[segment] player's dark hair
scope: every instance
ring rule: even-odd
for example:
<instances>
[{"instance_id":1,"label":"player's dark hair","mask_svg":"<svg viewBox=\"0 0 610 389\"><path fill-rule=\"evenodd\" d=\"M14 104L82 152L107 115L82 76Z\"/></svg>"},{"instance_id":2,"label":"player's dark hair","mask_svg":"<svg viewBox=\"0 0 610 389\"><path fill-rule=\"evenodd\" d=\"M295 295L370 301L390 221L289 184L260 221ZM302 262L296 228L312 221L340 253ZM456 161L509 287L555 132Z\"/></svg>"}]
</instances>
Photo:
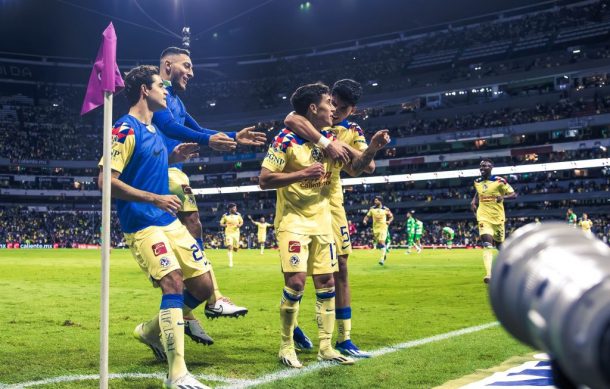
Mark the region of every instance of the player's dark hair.
<instances>
[{"instance_id":1,"label":"player's dark hair","mask_svg":"<svg viewBox=\"0 0 610 389\"><path fill-rule=\"evenodd\" d=\"M178 47L169 47L162 51L160 58L161 59L165 58L166 56L173 55L177 55L182 54L186 55L190 57L190 51L186 49Z\"/></svg>"},{"instance_id":2,"label":"player's dark hair","mask_svg":"<svg viewBox=\"0 0 610 389\"><path fill-rule=\"evenodd\" d=\"M314 104L319 105L323 94L329 94L329 87L319 81L318 83L304 85L298 88L292 95L290 101L296 113L300 115L305 116L308 111L310 104Z\"/></svg>"},{"instance_id":3,"label":"player's dark hair","mask_svg":"<svg viewBox=\"0 0 610 389\"><path fill-rule=\"evenodd\" d=\"M361 97L362 93L362 88L361 84L354 80L350 79L343 79L336 82L335 83L332 88L332 95L336 95L343 101L349 105L353 106L357 105L358 102Z\"/></svg>"},{"instance_id":4,"label":"player's dark hair","mask_svg":"<svg viewBox=\"0 0 610 389\"><path fill-rule=\"evenodd\" d=\"M480 161L482 162L487 162L491 164L493 167L494 165L494 164L492 160L488 158L485 158Z\"/></svg>"},{"instance_id":5,"label":"player's dark hair","mask_svg":"<svg viewBox=\"0 0 610 389\"><path fill-rule=\"evenodd\" d=\"M383 201L381 196L375 196L374 199L376 199L380 201L380 202L384 202Z\"/></svg>"},{"instance_id":6,"label":"player's dark hair","mask_svg":"<svg viewBox=\"0 0 610 389\"><path fill-rule=\"evenodd\" d=\"M132 69L126 74L124 82L125 83L124 94L130 107L134 106L140 100L140 95L141 85L146 85L147 89L152 89L153 77L155 75L159 75L159 71L158 67L150 65L142 65Z\"/></svg>"},{"instance_id":7,"label":"player's dark hair","mask_svg":"<svg viewBox=\"0 0 610 389\"><path fill-rule=\"evenodd\" d=\"M229 203L227 207L228 211L229 210L232 208L237 206L236 203Z\"/></svg>"}]
</instances>

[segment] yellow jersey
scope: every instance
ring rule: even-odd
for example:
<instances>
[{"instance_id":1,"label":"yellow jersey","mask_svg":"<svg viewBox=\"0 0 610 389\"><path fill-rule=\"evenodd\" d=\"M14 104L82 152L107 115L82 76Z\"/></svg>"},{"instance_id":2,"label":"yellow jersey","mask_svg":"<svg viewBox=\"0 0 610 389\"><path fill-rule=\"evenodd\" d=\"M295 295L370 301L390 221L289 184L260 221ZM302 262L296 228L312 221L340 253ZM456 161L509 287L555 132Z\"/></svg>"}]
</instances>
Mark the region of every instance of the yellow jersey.
<instances>
[{"instance_id":1,"label":"yellow jersey","mask_svg":"<svg viewBox=\"0 0 610 389\"><path fill-rule=\"evenodd\" d=\"M258 230L257 229L257 234L260 236L266 236L267 232L267 228L272 226L272 224L259 222L254 221L253 223L257 226Z\"/></svg>"},{"instance_id":2,"label":"yellow jersey","mask_svg":"<svg viewBox=\"0 0 610 389\"><path fill-rule=\"evenodd\" d=\"M581 220L579 223L579 225L583 231L588 232L590 232L593 224L593 222L589 219L585 220Z\"/></svg>"},{"instance_id":3,"label":"yellow jersey","mask_svg":"<svg viewBox=\"0 0 610 389\"><path fill-rule=\"evenodd\" d=\"M388 228L387 220L389 215L391 215L391 211L387 207L382 205L381 207L374 206L370 208L366 216L368 217L372 217L373 221L373 232L383 231Z\"/></svg>"},{"instance_id":4,"label":"yellow jersey","mask_svg":"<svg viewBox=\"0 0 610 389\"><path fill-rule=\"evenodd\" d=\"M318 146L300 137L289 129L283 129L274 139L262 163L262 167L267 169L274 173L283 172L289 173L302 170L318 162L323 163L326 173L321 179L306 179L281 188L277 188L276 214L274 222L274 226L277 232L286 231L304 235L317 235L332 234L330 206L329 201L332 175L337 173L331 168L333 163ZM329 131L322 131L323 135L332 140L334 136Z\"/></svg>"},{"instance_id":5,"label":"yellow jersey","mask_svg":"<svg viewBox=\"0 0 610 389\"><path fill-rule=\"evenodd\" d=\"M365 138L364 133L360 127L355 123L345 120L340 123L331 127L325 128L326 131L332 132L336 139L344 142L348 145L361 152L367 149L368 145ZM332 208L342 208L344 197L340 177L340 173L343 166L339 164L333 164L333 170L331 178L331 186L330 203Z\"/></svg>"},{"instance_id":6,"label":"yellow jersey","mask_svg":"<svg viewBox=\"0 0 610 389\"><path fill-rule=\"evenodd\" d=\"M233 214L229 213L225 213L222 217L220 223L225 225L225 234L239 234L239 228L243 223L243 219L239 213Z\"/></svg>"},{"instance_id":7,"label":"yellow jersey","mask_svg":"<svg viewBox=\"0 0 610 389\"><path fill-rule=\"evenodd\" d=\"M497 176L492 176L486 180L481 177L475 180L474 185L477 192L479 204L477 210L477 218L478 222L485 221L492 224L502 224L505 220L505 213L503 203L496 200L498 196L514 193L514 189L507 182L504 178Z\"/></svg>"}]
</instances>

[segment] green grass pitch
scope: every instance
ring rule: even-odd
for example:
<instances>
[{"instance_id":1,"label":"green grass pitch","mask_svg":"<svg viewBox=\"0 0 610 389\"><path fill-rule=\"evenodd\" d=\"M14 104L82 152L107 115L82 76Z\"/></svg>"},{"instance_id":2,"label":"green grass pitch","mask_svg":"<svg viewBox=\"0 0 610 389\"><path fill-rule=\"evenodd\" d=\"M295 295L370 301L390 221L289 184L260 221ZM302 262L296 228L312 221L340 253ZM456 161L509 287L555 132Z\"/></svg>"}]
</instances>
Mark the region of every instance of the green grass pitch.
<instances>
[{"instance_id":1,"label":"green grass pitch","mask_svg":"<svg viewBox=\"0 0 610 389\"><path fill-rule=\"evenodd\" d=\"M100 252L85 250L3 250L0 254L0 386L64 376L97 374L99 361L99 334ZM405 255L404 250L393 249L384 267L377 264L378 251L356 249L349 260L352 291L353 330L351 339L363 349L372 350L495 321L482 280L483 270L480 250L427 250L420 254ZM234 256L235 267L229 269L225 250L208 250L207 255L212 260L222 292L250 310L246 318L207 320L201 308L196 312L204 327L216 342L212 347L203 346L186 339L187 364L193 373L248 380L286 369L276 361L279 344L279 302L283 285L277 251L267 250L263 256L256 250L242 250ZM492 367L512 356L526 354L530 349L516 342L501 327L497 326L482 331L415 347L357 362L355 366L335 366L261 385L266 388L337 387L430 388L471 373L478 369ZM131 337L132 330L139 322L150 319L159 309L160 291L152 287L127 250L113 250L111 263L110 338L109 368L111 373L165 373L166 365L155 361L150 350ZM310 280L301 304L300 325L316 344L317 332L314 314L315 296ZM111 379L111 388L159 388L162 380L153 378ZM96 380L42 384L39 388L95 388L100 386ZM316 352L300 354L305 365L315 364ZM206 381L212 387L227 386L226 382Z\"/></svg>"}]
</instances>

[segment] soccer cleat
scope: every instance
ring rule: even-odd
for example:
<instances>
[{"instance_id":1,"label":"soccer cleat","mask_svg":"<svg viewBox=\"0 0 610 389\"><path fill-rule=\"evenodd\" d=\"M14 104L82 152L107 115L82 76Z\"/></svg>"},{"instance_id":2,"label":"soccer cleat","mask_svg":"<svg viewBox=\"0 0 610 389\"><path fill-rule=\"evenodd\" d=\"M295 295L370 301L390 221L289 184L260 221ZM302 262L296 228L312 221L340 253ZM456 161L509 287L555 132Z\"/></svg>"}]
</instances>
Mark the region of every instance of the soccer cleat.
<instances>
[{"instance_id":1,"label":"soccer cleat","mask_svg":"<svg viewBox=\"0 0 610 389\"><path fill-rule=\"evenodd\" d=\"M214 341L205 331L202 327L198 320L194 319L185 319L184 333L197 343L200 343L206 345L213 345Z\"/></svg>"},{"instance_id":2,"label":"soccer cleat","mask_svg":"<svg viewBox=\"0 0 610 389\"><path fill-rule=\"evenodd\" d=\"M173 380L166 378L164 382L164 388L169 389L211 389L207 386L198 381L192 374L187 372L186 374Z\"/></svg>"},{"instance_id":3,"label":"soccer cleat","mask_svg":"<svg viewBox=\"0 0 610 389\"><path fill-rule=\"evenodd\" d=\"M355 363L354 359L348 356L343 355L333 348L330 347L326 349L319 351L317 357L317 361L326 361L335 362L339 364L346 365L351 365Z\"/></svg>"},{"instance_id":4,"label":"soccer cleat","mask_svg":"<svg viewBox=\"0 0 610 389\"><path fill-rule=\"evenodd\" d=\"M313 344L309 337L298 327L298 326L294 328L293 333L293 341L296 348L302 350L310 350L313 348Z\"/></svg>"},{"instance_id":5,"label":"soccer cleat","mask_svg":"<svg viewBox=\"0 0 610 389\"><path fill-rule=\"evenodd\" d=\"M384 259L380 259L378 263L383 266L384 264Z\"/></svg>"},{"instance_id":6,"label":"soccer cleat","mask_svg":"<svg viewBox=\"0 0 610 389\"><path fill-rule=\"evenodd\" d=\"M367 352L361 350L349 339L348 339L340 343L338 341L335 346L336 350L345 355L357 358L370 358L371 354Z\"/></svg>"},{"instance_id":7,"label":"soccer cleat","mask_svg":"<svg viewBox=\"0 0 610 389\"><path fill-rule=\"evenodd\" d=\"M421 253L422 249L420 248L418 248L416 249L418 254Z\"/></svg>"},{"instance_id":8,"label":"soccer cleat","mask_svg":"<svg viewBox=\"0 0 610 389\"><path fill-rule=\"evenodd\" d=\"M145 323L141 323L134 329L133 333L133 337L150 348L154 354L156 359L161 362L166 361L167 358L164 347L159 336L154 339L149 339L144 336L142 328Z\"/></svg>"},{"instance_id":9,"label":"soccer cleat","mask_svg":"<svg viewBox=\"0 0 610 389\"><path fill-rule=\"evenodd\" d=\"M295 368L301 368L303 367L302 363L298 359L294 347L287 347L285 348L281 348L278 355L279 361L283 364L288 367Z\"/></svg>"},{"instance_id":10,"label":"soccer cleat","mask_svg":"<svg viewBox=\"0 0 610 389\"><path fill-rule=\"evenodd\" d=\"M489 284L490 283L490 279L492 279L488 276L485 276L483 280L483 281L485 284Z\"/></svg>"},{"instance_id":11,"label":"soccer cleat","mask_svg":"<svg viewBox=\"0 0 610 389\"><path fill-rule=\"evenodd\" d=\"M206 317L210 318L227 317L235 317L244 316L248 313L248 309L244 307L236 306L228 297L222 297L217 300L213 306L207 305L204 312L205 312Z\"/></svg>"}]
</instances>

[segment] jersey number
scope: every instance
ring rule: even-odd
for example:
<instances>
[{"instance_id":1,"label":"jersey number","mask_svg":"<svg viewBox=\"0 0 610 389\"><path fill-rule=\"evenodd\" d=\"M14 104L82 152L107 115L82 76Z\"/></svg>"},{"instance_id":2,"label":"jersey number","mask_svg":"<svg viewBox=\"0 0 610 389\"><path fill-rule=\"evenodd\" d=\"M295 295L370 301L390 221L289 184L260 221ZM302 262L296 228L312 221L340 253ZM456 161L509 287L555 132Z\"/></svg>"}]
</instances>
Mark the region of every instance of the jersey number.
<instances>
[{"instance_id":1,"label":"jersey number","mask_svg":"<svg viewBox=\"0 0 610 389\"><path fill-rule=\"evenodd\" d=\"M202 253L198 245L197 244L193 244L190 248L191 248L192 252L193 259L197 262L202 260L204 258Z\"/></svg>"}]
</instances>

